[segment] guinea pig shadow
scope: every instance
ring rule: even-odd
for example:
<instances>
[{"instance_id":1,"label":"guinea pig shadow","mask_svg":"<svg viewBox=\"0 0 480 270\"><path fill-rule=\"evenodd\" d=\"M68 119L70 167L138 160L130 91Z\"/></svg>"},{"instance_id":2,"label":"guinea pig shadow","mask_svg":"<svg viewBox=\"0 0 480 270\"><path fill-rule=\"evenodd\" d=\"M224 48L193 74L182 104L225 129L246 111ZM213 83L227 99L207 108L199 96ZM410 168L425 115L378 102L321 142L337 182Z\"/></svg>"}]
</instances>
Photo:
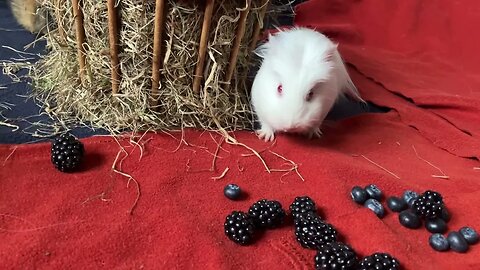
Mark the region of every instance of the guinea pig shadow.
<instances>
[{"instance_id":1,"label":"guinea pig shadow","mask_svg":"<svg viewBox=\"0 0 480 270\"><path fill-rule=\"evenodd\" d=\"M87 171L95 169L100 167L105 164L105 157L99 153L93 152L86 152L84 158L83 156L83 160L82 164L79 169L82 171Z\"/></svg>"}]
</instances>

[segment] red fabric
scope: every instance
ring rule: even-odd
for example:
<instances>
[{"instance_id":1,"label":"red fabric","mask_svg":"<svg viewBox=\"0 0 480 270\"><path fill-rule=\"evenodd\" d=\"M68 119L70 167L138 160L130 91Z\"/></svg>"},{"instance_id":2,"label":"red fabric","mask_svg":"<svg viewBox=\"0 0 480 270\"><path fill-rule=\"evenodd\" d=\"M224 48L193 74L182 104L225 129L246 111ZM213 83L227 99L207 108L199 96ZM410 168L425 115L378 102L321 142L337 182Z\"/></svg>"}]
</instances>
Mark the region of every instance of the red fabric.
<instances>
[{"instance_id":1,"label":"red fabric","mask_svg":"<svg viewBox=\"0 0 480 270\"><path fill-rule=\"evenodd\" d=\"M307 2L298 7L297 24L317 27L341 42L340 48L350 66L353 79L366 99L394 109L387 114L368 114L344 120L327 127L321 140L309 141L299 137L280 135L271 150L297 163L304 182L293 172L283 177L283 172L267 173L257 157L242 155L251 153L244 148L223 143L216 160L216 170L209 172L219 135L188 130L183 138L189 145L178 143L182 135L149 134L142 138L143 152L126 140L119 142L129 154L122 162L121 171L130 175L140 183L141 195L133 212L128 214L137 194L134 181L127 187L128 178L110 170L121 148L112 138L98 137L83 140L87 154L85 166L81 173L64 174L55 170L51 164L48 144L0 146L0 261L3 269L247 269L313 269L314 251L303 249L295 240L291 223L280 229L265 232L253 246L241 247L228 240L223 233L224 217L233 210L246 210L255 201L262 198L277 199L287 208L295 196L308 195L317 201L322 214L361 256L380 251L392 253L408 269L480 269L480 245L472 246L466 254L434 252L428 245L429 234L425 229L409 230L399 224L398 215L390 212L381 221L369 210L352 202L348 194L352 186L376 183L388 196L399 195L406 189L422 190L433 189L442 193L453 217L448 226L452 231L468 224L480 231L480 173L478 160L464 157L479 157L478 80L473 27L480 21L475 15L480 6L474 1L322 1ZM238 183L249 195L245 200L234 202L223 197L223 187L230 182ZM234 135L239 141L260 151L269 146L249 132L239 132ZM286 170L285 161L266 150L262 154L269 168ZM229 167L224 179L216 180L210 178L219 175ZM431 177L443 172L451 178L445 179ZM371 163L367 159L377 163L389 172ZM120 154L118 161L126 155Z\"/></svg>"}]
</instances>

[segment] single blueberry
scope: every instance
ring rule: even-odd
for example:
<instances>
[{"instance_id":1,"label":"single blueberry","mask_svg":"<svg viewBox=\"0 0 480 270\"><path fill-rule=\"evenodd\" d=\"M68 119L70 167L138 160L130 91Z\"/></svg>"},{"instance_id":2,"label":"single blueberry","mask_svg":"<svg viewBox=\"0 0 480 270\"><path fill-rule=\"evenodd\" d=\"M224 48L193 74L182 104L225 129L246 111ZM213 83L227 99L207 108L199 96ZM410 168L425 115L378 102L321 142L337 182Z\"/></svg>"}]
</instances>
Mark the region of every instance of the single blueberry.
<instances>
[{"instance_id":1,"label":"single blueberry","mask_svg":"<svg viewBox=\"0 0 480 270\"><path fill-rule=\"evenodd\" d=\"M416 199L419 197L418 193L415 192L410 190L406 190L403 194L403 200L411 207Z\"/></svg>"},{"instance_id":2,"label":"single blueberry","mask_svg":"<svg viewBox=\"0 0 480 270\"><path fill-rule=\"evenodd\" d=\"M384 208L380 202L375 199L369 198L364 204L364 206L373 211L377 216L377 217L382 218L385 216L385 212Z\"/></svg>"},{"instance_id":3,"label":"single blueberry","mask_svg":"<svg viewBox=\"0 0 480 270\"><path fill-rule=\"evenodd\" d=\"M407 208L407 204L403 199L396 197L392 196L387 199L387 204L388 208L394 212L400 212L406 209Z\"/></svg>"},{"instance_id":4,"label":"single blueberry","mask_svg":"<svg viewBox=\"0 0 480 270\"><path fill-rule=\"evenodd\" d=\"M374 184L370 184L365 187L365 190L369 196L369 197L374 199L378 201L379 201L382 199L382 195L383 195L381 190Z\"/></svg>"},{"instance_id":5,"label":"single blueberry","mask_svg":"<svg viewBox=\"0 0 480 270\"><path fill-rule=\"evenodd\" d=\"M444 206L441 213L440 217L446 222L449 222L451 218L451 216L449 212L445 206Z\"/></svg>"},{"instance_id":6,"label":"single blueberry","mask_svg":"<svg viewBox=\"0 0 480 270\"><path fill-rule=\"evenodd\" d=\"M471 244L476 244L479 240L479 236L478 234L473 228L469 227L462 227L459 231L462 236L464 237L468 244L473 245Z\"/></svg>"},{"instance_id":7,"label":"single blueberry","mask_svg":"<svg viewBox=\"0 0 480 270\"><path fill-rule=\"evenodd\" d=\"M234 200L239 199L241 195L241 190L239 186L235 184L228 184L224 189L224 195L228 198Z\"/></svg>"},{"instance_id":8,"label":"single blueberry","mask_svg":"<svg viewBox=\"0 0 480 270\"><path fill-rule=\"evenodd\" d=\"M368 195L366 191L362 188L358 186L354 186L351 191L351 196L354 201L359 204L364 204L364 202L368 199Z\"/></svg>"},{"instance_id":9,"label":"single blueberry","mask_svg":"<svg viewBox=\"0 0 480 270\"><path fill-rule=\"evenodd\" d=\"M428 231L432 233L442 233L446 232L447 228L447 224L446 223L443 219L439 218L436 218L432 219L427 219L425 226Z\"/></svg>"},{"instance_id":10,"label":"single blueberry","mask_svg":"<svg viewBox=\"0 0 480 270\"><path fill-rule=\"evenodd\" d=\"M399 215L399 221L404 227L412 229L416 229L420 227L421 225L421 221L418 215L417 215L410 210L403 210Z\"/></svg>"},{"instance_id":11,"label":"single blueberry","mask_svg":"<svg viewBox=\"0 0 480 270\"><path fill-rule=\"evenodd\" d=\"M469 246L467 242L463 236L459 232L453 231L448 234L447 239L449 243L451 249L459 253L465 253L468 249Z\"/></svg>"},{"instance_id":12,"label":"single blueberry","mask_svg":"<svg viewBox=\"0 0 480 270\"><path fill-rule=\"evenodd\" d=\"M436 234L432 234L429 238L429 243L432 248L438 251L445 251L449 249L450 248L449 243L446 237L443 235L439 233L434 233Z\"/></svg>"}]
</instances>

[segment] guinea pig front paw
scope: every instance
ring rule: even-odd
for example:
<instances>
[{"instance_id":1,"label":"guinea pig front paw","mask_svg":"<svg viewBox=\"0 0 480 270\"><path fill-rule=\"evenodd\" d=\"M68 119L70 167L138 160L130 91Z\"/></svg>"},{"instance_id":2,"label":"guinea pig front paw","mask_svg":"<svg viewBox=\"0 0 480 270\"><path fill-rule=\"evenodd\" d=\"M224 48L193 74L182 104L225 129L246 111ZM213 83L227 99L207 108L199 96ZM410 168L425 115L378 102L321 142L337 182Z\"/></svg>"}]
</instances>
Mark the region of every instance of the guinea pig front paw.
<instances>
[{"instance_id":1,"label":"guinea pig front paw","mask_svg":"<svg viewBox=\"0 0 480 270\"><path fill-rule=\"evenodd\" d=\"M309 131L308 136L309 139L321 138L323 134L320 128L318 127L316 128L315 128Z\"/></svg>"},{"instance_id":2,"label":"guinea pig front paw","mask_svg":"<svg viewBox=\"0 0 480 270\"><path fill-rule=\"evenodd\" d=\"M274 130L268 127L264 126L263 125L261 129L256 131L257 134L259 138L260 139L264 140L266 142L272 141L275 139Z\"/></svg>"}]
</instances>

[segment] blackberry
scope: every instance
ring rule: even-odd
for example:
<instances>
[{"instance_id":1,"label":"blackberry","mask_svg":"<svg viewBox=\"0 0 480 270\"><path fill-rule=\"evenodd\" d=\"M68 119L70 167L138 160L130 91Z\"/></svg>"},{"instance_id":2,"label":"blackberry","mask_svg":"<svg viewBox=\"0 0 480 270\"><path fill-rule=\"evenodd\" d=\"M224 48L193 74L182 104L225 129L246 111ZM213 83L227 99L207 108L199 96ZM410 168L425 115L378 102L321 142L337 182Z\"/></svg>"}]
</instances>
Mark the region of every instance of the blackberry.
<instances>
[{"instance_id":1,"label":"blackberry","mask_svg":"<svg viewBox=\"0 0 480 270\"><path fill-rule=\"evenodd\" d=\"M358 258L356 253L349 245L339 242L333 242L327 244L322 248L317 251L315 258L315 269L320 270L351 270L356 269L358 262Z\"/></svg>"},{"instance_id":2,"label":"blackberry","mask_svg":"<svg viewBox=\"0 0 480 270\"><path fill-rule=\"evenodd\" d=\"M254 203L249 209L248 213L253 220L256 226L262 228L273 228L278 227L284 222L286 214L280 202L273 200L262 199Z\"/></svg>"},{"instance_id":3,"label":"blackberry","mask_svg":"<svg viewBox=\"0 0 480 270\"><path fill-rule=\"evenodd\" d=\"M441 215L444 207L443 200L441 194L434 191L428 190L416 199L411 208L420 216L424 218L435 218Z\"/></svg>"},{"instance_id":4,"label":"blackberry","mask_svg":"<svg viewBox=\"0 0 480 270\"><path fill-rule=\"evenodd\" d=\"M290 210L294 219L295 219L301 214L309 212L315 213L316 211L316 205L314 201L308 196L297 196L289 207Z\"/></svg>"},{"instance_id":5,"label":"blackberry","mask_svg":"<svg viewBox=\"0 0 480 270\"><path fill-rule=\"evenodd\" d=\"M247 245L251 243L254 237L255 231L254 224L252 218L248 216L245 212L239 211L234 211L227 216L224 225L224 230L227 237L231 240L238 244L243 245Z\"/></svg>"},{"instance_id":6,"label":"blackberry","mask_svg":"<svg viewBox=\"0 0 480 270\"><path fill-rule=\"evenodd\" d=\"M359 262L359 266L356 270L399 270L400 268L400 264L398 260L391 255L387 253L382 253L378 252L364 258Z\"/></svg>"},{"instance_id":7,"label":"blackberry","mask_svg":"<svg viewBox=\"0 0 480 270\"><path fill-rule=\"evenodd\" d=\"M296 239L300 243L302 247L312 249L320 249L324 245L328 243L337 241L337 232L334 227L330 224L325 222L317 215L313 213L309 212L309 213L300 214L294 221Z\"/></svg>"},{"instance_id":8,"label":"blackberry","mask_svg":"<svg viewBox=\"0 0 480 270\"><path fill-rule=\"evenodd\" d=\"M51 161L58 170L62 172L69 172L73 171L79 167L83 159L84 152L84 148L83 144L72 135L68 133L66 133L59 136L52 142L51 151Z\"/></svg>"}]
</instances>

